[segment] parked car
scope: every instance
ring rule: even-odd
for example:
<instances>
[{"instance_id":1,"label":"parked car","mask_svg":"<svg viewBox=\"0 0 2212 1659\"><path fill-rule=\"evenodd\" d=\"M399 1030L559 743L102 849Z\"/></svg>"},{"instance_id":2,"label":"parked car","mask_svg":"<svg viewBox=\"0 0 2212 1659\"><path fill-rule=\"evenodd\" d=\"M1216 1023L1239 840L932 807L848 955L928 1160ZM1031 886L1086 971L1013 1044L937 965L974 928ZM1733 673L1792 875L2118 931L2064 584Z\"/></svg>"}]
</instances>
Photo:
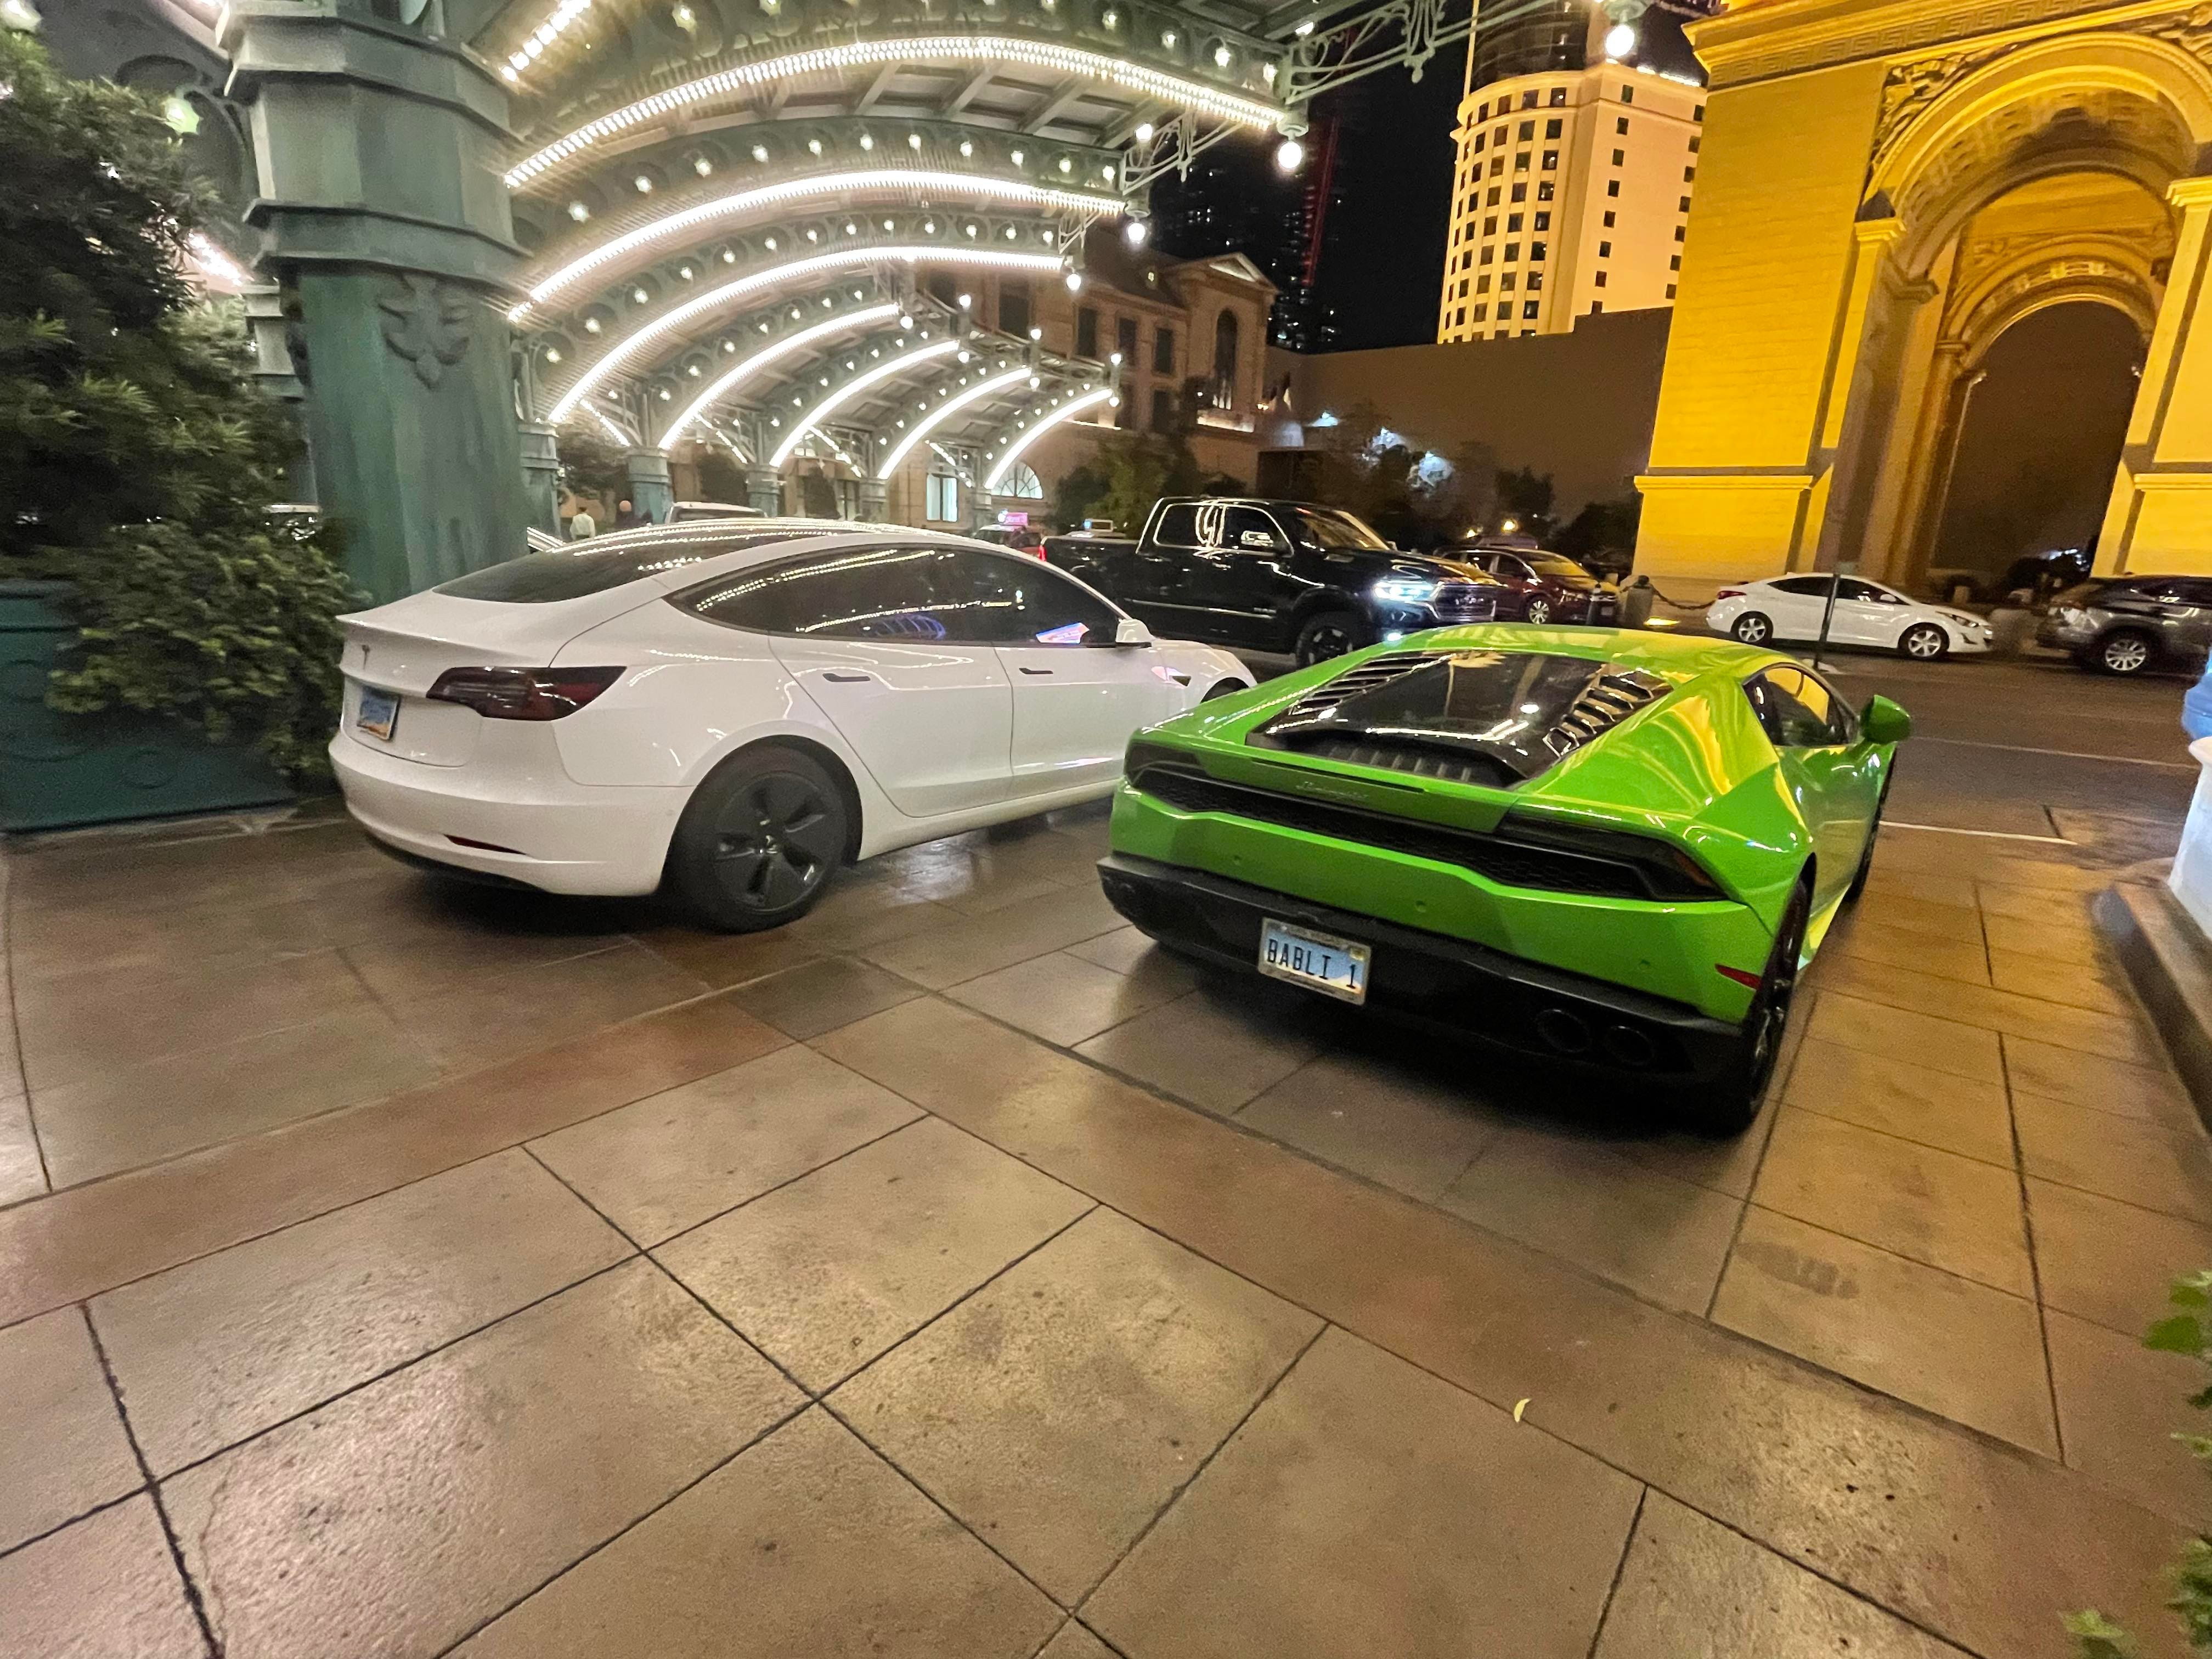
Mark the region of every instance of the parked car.
<instances>
[{"instance_id":1,"label":"parked car","mask_svg":"<svg viewBox=\"0 0 2212 1659\"><path fill-rule=\"evenodd\" d=\"M1771 1076L1800 969L1866 879L1897 743L1911 731L1905 711L1880 696L1856 713L1822 677L1786 656L1723 641L1617 630L1559 630L1504 624L1428 633L1267 684L1137 735L1116 796L1102 878L1109 902L1138 928L1181 951L1406 1018L1449 1039L1472 1037L1531 1055L1626 1070L1673 1093L1680 1114L1707 1131L1736 1133L1751 1123Z\"/></svg>"},{"instance_id":2,"label":"parked car","mask_svg":"<svg viewBox=\"0 0 2212 1659\"><path fill-rule=\"evenodd\" d=\"M1466 550L1455 550L1451 556L1479 566L1504 586L1498 617L1536 623L1565 623L1610 625L1618 618L1618 592L1571 558L1536 548L1502 548L1478 544Z\"/></svg>"},{"instance_id":3,"label":"parked car","mask_svg":"<svg viewBox=\"0 0 2212 1659\"><path fill-rule=\"evenodd\" d=\"M344 714L330 752L349 812L387 852L435 870L565 894L638 895L665 888L704 922L739 932L775 927L805 912L843 861L1102 796L1114 788L1130 733L1252 680L1235 658L1207 646L1164 641L1085 585L1032 559L963 538L870 526L753 520L651 527L514 558L392 604L343 617Z\"/></svg>"},{"instance_id":4,"label":"parked car","mask_svg":"<svg viewBox=\"0 0 2212 1659\"><path fill-rule=\"evenodd\" d=\"M769 516L760 509L750 506L713 501L678 501L672 507L667 521L672 524L704 520L760 520Z\"/></svg>"},{"instance_id":5,"label":"parked car","mask_svg":"<svg viewBox=\"0 0 2212 1659\"><path fill-rule=\"evenodd\" d=\"M1043 548L1044 538L1042 532L1033 526L990 526L972 532L975 539L1040 559L1045 558Z\"/></svg>"},{"instance_id":6,"label":"parked car","mask_svg":"<svg viewBox=\"0 0 2212 1659\"><path fill-rule=\"evenodd\" d=\"M1819 574L1787 576L1723 586L1705 614L1706 625L1745 644L1761 646L1781 641L1818 641L1833 582L1835 595L1829 638L1835 644L1892 649L1911 659L1932 661L1953 653L1977 653L1989 650L1992 631L1987 620L1966 611L1920 602L1883 585L1852 577Z\"/></svg>"},{"instance_id":7,"label":"parked car","mask_svg":"<svg viewBox=\"0 0 2212 1659\"><path fill-rule=\"evenodd\" d=\"M1445 623L1490 620L1498 615L1504 586L1471 562L1397 550L1360 520L1341 510L1285 500L1167 498L1156 504L1139 537L1133 540L1085 535L1046 538L1046 558L1075 574L1157 629L1244 649L1293 654L1303 666L1407 632Z\"/></svg>"},{"instance_id":8,"label":"parked car","mask_svg":"<svg viewBox=\"0 0 2212 1659\"><path fill-rule=\"evenodd\" d=\"M2087 581L2057 594L2039 628L2038 643L2067 651L2079 665L2112 674L2130 676L2161 667L2200 668L2212 646L2212 578L2134 575Z\"/></svg>"}]
</instances>

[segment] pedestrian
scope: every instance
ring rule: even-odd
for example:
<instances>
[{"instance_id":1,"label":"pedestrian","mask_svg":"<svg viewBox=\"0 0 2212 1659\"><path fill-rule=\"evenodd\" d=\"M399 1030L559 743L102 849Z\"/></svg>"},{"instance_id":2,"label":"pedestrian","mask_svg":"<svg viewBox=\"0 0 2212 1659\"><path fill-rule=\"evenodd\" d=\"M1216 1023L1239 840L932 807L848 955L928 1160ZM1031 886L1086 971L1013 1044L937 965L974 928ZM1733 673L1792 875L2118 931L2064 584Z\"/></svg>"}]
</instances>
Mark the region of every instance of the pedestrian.
<instances>
[{"instance_id":1,"label":"pedestrian","mask_svg":"<svg viewBox=\"0 0 2212 1659\"><path fill-rule=\"evenodd\" d=\"M624 498L618 501L612 528L617 532L641 526L651 523L649 517L637 511L630 499Z\"/></svg>"},{"instance_id":2,"label":"pedestrian","mask_svg":"<svg viewBox=\"0 0 2212 1659\"><path fill-rule=\"evenodd\" d=\"M580 540L589 538L596 533L596 522L592 514L580 505L568 521L568 536L571 540Z\"/></svg>"},{"instance_id":3,"label":"pedestrian","mask_svg":"<svg viewBox=\"0 0 2212 1659\"><path fill-rule=\"evenodd\" d=\"M2208 664L2205 672L2185 696L2181 720L2183 729L2192 743L2212 735L2212 664Z\"/></svg>"}]
</instances>

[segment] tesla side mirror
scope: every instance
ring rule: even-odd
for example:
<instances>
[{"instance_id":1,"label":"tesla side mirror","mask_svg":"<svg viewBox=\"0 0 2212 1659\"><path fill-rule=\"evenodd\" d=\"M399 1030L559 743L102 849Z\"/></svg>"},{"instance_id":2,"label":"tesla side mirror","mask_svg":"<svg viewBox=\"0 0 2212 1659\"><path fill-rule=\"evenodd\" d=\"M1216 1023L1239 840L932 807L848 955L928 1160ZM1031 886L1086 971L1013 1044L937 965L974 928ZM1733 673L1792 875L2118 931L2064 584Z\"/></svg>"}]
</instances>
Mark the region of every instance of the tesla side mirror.
<instances>
[{"instance_id":1,"label":"tesla side mirror","mask_svg":"<svg viewBox=\"0 0 2212 1659\"><path fill-rule=\"evenodd\" d=\"M1912 718L1904 708L1885 696L1877 695L1870 698L1862 714L1862 735L1866 741L1881 744L1892 744L1904 741L1911 735Z\"/></svg>"},{"instance_id":2,"label":"tesla side mirror","mask_svg":"<svg viewBox=\"0 0 2212 1659\"><path fill-rule=\"evenodd\" d=\"M1110 641L1105 641L1115 647L1139 647L1152 646L1153 638L1146 624L1137 618L1124 617L1118 623Z\"/></svg>"}]
</instances>

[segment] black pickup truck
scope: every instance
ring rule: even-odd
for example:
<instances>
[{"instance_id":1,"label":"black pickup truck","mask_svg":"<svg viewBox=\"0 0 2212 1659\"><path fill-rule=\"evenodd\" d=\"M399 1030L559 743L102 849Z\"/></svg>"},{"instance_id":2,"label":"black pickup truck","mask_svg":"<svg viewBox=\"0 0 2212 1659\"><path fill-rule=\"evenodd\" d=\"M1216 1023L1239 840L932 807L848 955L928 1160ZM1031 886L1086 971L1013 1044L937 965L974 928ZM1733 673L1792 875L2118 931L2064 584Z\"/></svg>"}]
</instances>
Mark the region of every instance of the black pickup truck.
<instances>
[{"instance_id":1,"label":"black pickup truck","mask_svg":"<svg viewBox=\"0 0 2212 1659\"><path fill-rule=\"evenodd\" d=\"M1101 591L1164 636L1200 640L1235 647L1295 655L1302 666L1402 633L1447 624L1495 620L1509 590L1474 562L1396 550L1358 518L1338 509L1283 500L1167 498L1158 501L1137 540L1074 534L1045 539L1044 557Z\"/></svg>"}]
</instances>

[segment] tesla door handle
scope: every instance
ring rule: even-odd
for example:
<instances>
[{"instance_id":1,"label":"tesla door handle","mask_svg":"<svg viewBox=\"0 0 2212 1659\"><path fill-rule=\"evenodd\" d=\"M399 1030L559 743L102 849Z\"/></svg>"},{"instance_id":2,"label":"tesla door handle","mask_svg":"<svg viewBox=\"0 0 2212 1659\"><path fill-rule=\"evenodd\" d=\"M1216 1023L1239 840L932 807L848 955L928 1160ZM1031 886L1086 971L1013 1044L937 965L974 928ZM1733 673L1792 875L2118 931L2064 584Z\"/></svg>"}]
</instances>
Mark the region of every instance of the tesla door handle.
<instances>
[{"instance_id":1,"label":"tesla door handle","mask_svg":"<svg viewBox=\"0 0 2212 1659\"><path fill-rule=\"evenodd\" d=\"M866 673L843 673L833 672L825 672L823 677L825 681L841 684L860 684L869 682L872 677Z\"/></svg>"},{"instance_id":2,"label":"tesla door handle","mask_svg":"<svg viewBox=\"0 0 2212 1659\"><path fill-rule=\"evenodd\" d=\"M1048 668L1034 667L1024 665L1019 667L1019 672L1024 675L1036 677L1049 677L1055 672Z\"/></svg>"}]
</instances>

